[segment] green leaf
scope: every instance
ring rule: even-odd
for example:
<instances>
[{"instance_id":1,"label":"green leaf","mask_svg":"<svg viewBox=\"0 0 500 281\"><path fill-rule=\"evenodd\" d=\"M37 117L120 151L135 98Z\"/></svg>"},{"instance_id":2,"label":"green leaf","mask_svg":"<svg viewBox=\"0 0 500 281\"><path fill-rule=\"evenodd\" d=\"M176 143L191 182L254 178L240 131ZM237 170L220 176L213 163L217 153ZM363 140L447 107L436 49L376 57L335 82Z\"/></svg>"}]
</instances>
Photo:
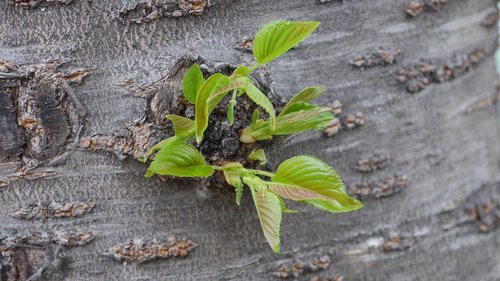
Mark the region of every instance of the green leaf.
<instances>
[{"instance_id":1,"label":"green leaf","mask_svg":"<svg viewBox=\"0 0 500 281\"><path fill-rule=\"evenodd\" d=\"M211 113L220 101L228 93L232 90L240 90L238 89L243 88L250 82L249 78L243 77L235 77L237 78L232 77L226 85L218 89L212 93L210 95L207 101L208 103L208 110L209 114Z\"/></svg>"},{"instance_id":2,"label":"green leaf","mask_svg":"<svg viewBox=\"0 0 500 281\"><path fill-rule=\"evenodd\" d=\"M351 202L348 202L344 204L340 204L334 201L330 200L311 199L307 200L304 200L301 202L311 206L321 210L324 211L335 213L349 212L357 210L363 208L364 204L359 201L353 198L349 198Z\"/></svg>"},{"instance_id":3,"label":"green leaf","mask_svg":"<svg viewBox=\"0 0 500 281\"><path fill-rule=\"evenodd\" d=\"M312 109L293 112L276 117L276 124L274 130L271 127L270 121L258 120L253 123L249 126L243 129L239 139L244 143L252 143L258 140L264 140L271 139L273 135L288 135L310 130L320 130L325 128L329 122L334 118L330 108L324 107L318 107L314 106Z\"/></svg>"},{"instance_id":4,"label":"green leaf","mask_svg":"<svg viewBox=\"0 0 500 281\"><path fill-rule=\"evenodd\" d=\"M317 27L321 23L317 22L297 22L282 20L270 22L258 31L253 42L253 55L259 64L266 64L298 44L311 34Z\"/></svg>"},{"instance_id":5,"label":"green leaf","mask_svg":"<svg viewBox=\"0 0 500 281\"><path fill-rule=\"evenodd\" d=\"M258 140L267 140L272 139L272 136L270 128L270 121L258 120L256 124L256 126L249 126L243 129L241 133L239 138L240 142L247 144L249 144L253 143Z\"/></svg>"},{"instance_id":6,"label":"green leaf","mask_svg":"<svg viewBox=\"0 0 500 281\"><path fill-rule=\"evenodd\" d=\"M184 142L176 142L175 144L163 148L155 157L148 170L148 174L152 173L162 175L168 175L180 177L209 177L214 171L213 167L207 165L203 156L196 148L191 145Z\"/></svg>"},{"instance_id":7,"label":"green leaf","mask_svg":"<svg viewBox=\"0 0 500 281\"><path fill-rule=\"evenodd\" d=\"M152 154L159 150L169 146L173 144L174 142L180 140L175 136L161 141L155 145L142 156L142 157L136 159L139 161L143 163L145 163L149 158Z\"/></svg>"},{"instance_id":8,"label":"green leaf","mask_svg":"<svg viewBox=\"0 0 500 281\"><path fill-rule=\"evenodd\" d=\"M224 169L223 172L226 182L234 187L235 187L236 195L236 202L238 206L240 205L242 194L243 188L243 184L242 180L240 176L241 171L244 170L244 169L241 163L233 162L228 162L230 163L226 163L223 165Z\"/></svg>"},{"instance_id":9,"label":"green leaf","mask_svg":"<svg viewBox=\"0 0 500 281\"><path fill-rule=\"evenodd\" d=\"M267 241L275 253L279 253L280 249L280 226L282 218L282 207L281 202L278 196L264 188L256 191L251 187L252 194L258 215L260 223ZM248 180L244 182L248 184Z\"/></svg>"},{"instance_id":10,"label":"green leaf","mask_svg":"<svg viewBox=\"0 0 500 281\"><path fill-rule=\"evenodd\" d=\"M247 76L251 73L251 69L249 67L242 65L240 66L238 66L234 71L232 75L235 76L242 76L246 77Z\"/></svg>"},{"instance_id":11,"label":"green leaf","mask_svg":"<svg viewBox=\"0 0 500 281\"><path fill-rule=\"evenodd\" d=\"M183 83L183 95L190 103L195 104L196 100L197 94L199 90L205 81L202 73L198 65L199 64L194 63L188 70L184 76L182 81Z\"/></svg>"},{"instance_id":12,"label":"green leaf","mask_svg":"<svg viewBox=\"0 0 500 281\"><path fill-rule=\"evenodd\" d=\"M258 109L255 109L252 114L251 119L251 127L254 127L256 124L259 117L259 113Z\"/></svg>"},{"instance_id":13,"label":"green leaf","mask_svg":"<svg viewBox=\"0 0 500 281\"><path fill-rule=\"evenodd\" d=\"M282 111L279 115L280 116L299 111L304 110L304 111L311 110L318 107L316 105L304 102L295 102L283 110Z\"/></svg>"},{"instance_id":14,"label":"green leaf","mask_svg":"<svg viewBox=\"0 0 500 281\"><path fill-rule=\"evenodd\" d=\"M248 83L246 87L246 95L254 102L258 105L260 106L269 114L271 122L271 127L274 127L275 119L275 111L273 106L269 99L256 87L251 83Z\"/></svg>"},{"instance_id":15,"label":"green leaf","mask_svg":"<svg viewBox=\"0 0 500 281\"><path fill-rule=\"evenodd\" d=\"M171 120L174 126L174 128L176 136L182 137L186 137L192 135L194 132L195 126L195 122L192 120L188 118L172 114L166 116L167 119Z\"/></svg>"},{"instance_id":16,"label":"green leaf","mask_svg":"<svg viewBox=\"0 0 500 281\"><path fill-rule=\"evenodd\" d=\"M293 105L300 102L305 103L309 102L315 99L321 95L324 91L324 86L314 86L310 87L307 87L302 90L289 100L287 104L285 106L280 114L281 115L283 115L291 112L298 111L296 110L290 110L289 108Z\"/></svg>"},{"instance_id":17,"label":"green leaf","mask_svg":"<svg viewBox=\"0 0 500 281\"><path fill-rule=\"evenodd\" d=\"M276 125L274 129L275 130L271 130L272 135L287 135L309 130L320 130L325 128L329 122L333 119L333 115L330 108L326 107L317 107L310 110L303 110L291 113L277 117Z\"/></svg>"},{"instance_id":18,"label":"green leaf","mask_svg":"<svg viewBox=\"0 0 500 281\"><path fill-rule=\"evenodd\" d=\"M236 103L236 99L237 91L233 91L233 93L230 101L228 105L227 116L230 125L232 125L234 122L234 107Z\"/></svg>"},{"instance_id":19,"label":"green leaf","mask_svg":"<svg viewBox=\"0 0 500 281\"><path fill-rule=\"evenodd\" d=\"M255 149L257 150L253 150L248 156L248 159L251 161L259 161L259 165L262 166L266 164L267 162L265 151L262 149Z\"/></svg>"},{"instance_id":20,"label":"green leaf","mask_svg":"<svg viewBox=\"0 0 500 281\"><path fill-rule=\"evenodd\" d=\"M345 185L335 171L329 166L321 160L311 156L301 155L289 159L280 164L275 174L272 178L272 183L267 183L269 188L277 194L287 199L294 200L308 204L325 211L336 212L347 212L359 209L363 207L362 203L348 195L345 190Z\"/></svg>"},{"instance_id":21,"label":"green leaf","mask_svg":"<svg viewBox=\"0 0 500 281\"><path fill-rule=\"evenodd\" d=\"M280 196L275 193L280 201L281 209L282 213L287 213L291 214L294 213L298 213L298 211L289 209L287 208L284 201ZM271 189L270 191L272 191Z\"/></svg>"},{"instance_id":22,"label":"green leaf","mask_svg":"<svg viewBox=\"0 0 500 281\"><path fill-rule=\"evenodd\" d=\"M196 127L195 129L196 139L199 144L203 138L203 134L206 129L208 125L208 118L210 113L208 100L211 94L224 87L229 84L230 80L227 76L217 73L208 78L203 84L198 93L196 98L195 115L195 119Z\"/></svg>"}]
</instances>

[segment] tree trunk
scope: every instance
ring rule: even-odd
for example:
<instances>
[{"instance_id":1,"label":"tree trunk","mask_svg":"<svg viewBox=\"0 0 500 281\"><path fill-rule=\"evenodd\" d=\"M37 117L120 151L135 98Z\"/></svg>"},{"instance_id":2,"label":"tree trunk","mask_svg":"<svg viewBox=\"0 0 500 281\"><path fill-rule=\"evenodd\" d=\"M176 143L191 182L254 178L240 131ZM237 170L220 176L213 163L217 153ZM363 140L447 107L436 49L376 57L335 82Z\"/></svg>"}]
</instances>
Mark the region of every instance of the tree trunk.
<instances>
[{"instance_id":1,"label":"tree trunk","mask_svg":"<svg viewBox=\"0 0 500 281\"><path fill-rule=\"evenodd\" d=\"M495 86L496 11L494 1L482 0L444 1L356 0L299 0L277 1L255 0L148 0L70 1L0 0L0 280L269 280L283 278L302 280L493 280L500 280L500 134L495 106L500 97ZM181 77L188 66L197 61L206 72L223 71L240 64L251 65L251 37L270 19L319 20L321 24L311 37L260 72L256 78L268 94L287 99L305 86L324 84L327 91L316 103L334 107L340 123L324 132L306 133L267 142L268 168L274 170L281 161L298 154L316 155L334 167L348 185L350 194L361 199L366 206L360 211L335 215L290 202L288 207L300 212L283 218L281 254L273 254L265 241L250 194L244 193L241 207L236 206L232 189L216 187L210 182L144 179L147 166L134 159L172 131L162 116L178 110ZM222 158L227 156L217 142L211 151Z\"/></svg>"}]
</instances>

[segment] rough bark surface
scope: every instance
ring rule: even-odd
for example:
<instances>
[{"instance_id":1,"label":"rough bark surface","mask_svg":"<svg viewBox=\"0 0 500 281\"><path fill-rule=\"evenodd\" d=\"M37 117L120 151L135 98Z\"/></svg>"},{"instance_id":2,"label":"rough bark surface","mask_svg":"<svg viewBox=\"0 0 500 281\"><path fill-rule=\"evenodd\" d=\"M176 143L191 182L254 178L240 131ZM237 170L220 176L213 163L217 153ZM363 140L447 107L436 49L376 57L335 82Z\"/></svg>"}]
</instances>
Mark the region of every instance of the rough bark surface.
<instances>
[{"instance_id":1,"label":"rough bark surface","mask_svg":"<svg viewBox=\"0 0 500 281\"><path fill-rule=\"evenodd\" d=\"M177 0L42 1L0 0L0 280L269 280L283 278L302 280L500 280L500 141L495 67L493 58L496 42L494 18L495 6L492 0L418 1L388 0L367 1L265 0ZM328 92L317 102L342 111L326 136L320 132L275 139L268 147L269 168L273 169L286 158L305 153L321 157L341 174L352 194L359 197L367 207L355 213L332 215L293 203L288 204L301 212L283 217L281 254L275 256L266 244L249 194L245 193L240 208L234 202L234 193L183 181L144 180L146 166L133 159L171 131L160 116L180 109L172 105L179 95L180 69L186 60L204 60L206 72L251 62L251 38L261 24L281 18L321 21L321 26L309 39L268 67L261 86L286 99L305 86L324 84Z\"/></svg>"}]
</instances>

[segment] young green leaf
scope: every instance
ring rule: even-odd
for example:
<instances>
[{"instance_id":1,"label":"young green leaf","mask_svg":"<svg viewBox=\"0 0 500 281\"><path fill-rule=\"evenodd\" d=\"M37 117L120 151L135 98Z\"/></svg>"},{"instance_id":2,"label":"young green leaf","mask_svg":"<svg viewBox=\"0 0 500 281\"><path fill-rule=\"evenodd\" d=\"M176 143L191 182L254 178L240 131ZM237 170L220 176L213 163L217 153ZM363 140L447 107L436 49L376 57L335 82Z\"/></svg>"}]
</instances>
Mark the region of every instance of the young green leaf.
<instances>
[{"instance_id":1,"label":"young green leaf","mask_svg":"<svg viewBox=\"0 0 500 281\"><path fill-rule=\"evenodd\" d=\"M274 135L287 135L309 130L320 130L325 128L329 122L333 119L333 115L330 108L324 107L317 107L310 110L303 110L295 112L280 116L277 119L275 128L270 132Z\"/></svg>"},{"instance_id":2,"label":"young green leaf","mask_svg":"<svg viewBox=\"0 0 500 281\"><path fill-rule=\"evenodd\" d=\"M307 87L302 90L289 100L287 104L285 106L280 114L281 115L283 115L291 112L298 111L296 110L290 110L290 107L300 102L304 103L308 103L308 102L313 100L320 96L324 91L324 86L314 86L310 87Z\"/></svg>"},{"instance_id":3,"label":"young green leaf","mask_svg":"<svg viewBox=\"0 0 500 281\"><path fill-rule=\"evenodd\" d=\"M241 65L236 68L233 73L232 76L242 76L246 77L247 76L251 73L251 69L248 67L244 65Z\"/></svg>"},{"instance_id":4,"label":"young green leaf","mask_svg":"<svg viewBox=\"0 0 500 281\"><path fill-rule=\"evenodd\" d=\"M276 124L274 130L271 129L270 121L265 121L260 119L250 126L247 127L242 130L239 138L242 143L252 143L258 140L264 140L271 139L273 135L287 135L301 132L309 130L320 130L325 128L329 122L334 118L330 108L324 107L315 107L309 110L303 110L279 116L276 119Z\"/></svg>"},{"instance_id":5,"label":"young green leaf","mask_svg":"<svg viewBox=\"0 0 500 281\"><path fill-rule=\"evenodd\" d=\"M363 207L362 203L348 195L345 190L345 185L337 174L332 168L322 161L314 157L305 155L301 155L289 159L280 164L275 174L272 178L272 183L267 183L269 188L277 194L285 198L305 203L326 211L335 212L346 212L356 210Z\"/></svg>"},{"instance_id":6,"label":"young green leaf","mask_svg":"<svg viewBox=\"0 0 500 281\"><path fill-rule=\"evenodd\" d=\"M281 112L278 116L281 116L295 112L305 110L303 111L311 110L318 107L316 105L304 102L296 102L287 107L283 110Z\"/></svg>"},{"instance_id":7,"label":"young green leaf","mask_svg":"<svg viewBox=\"0 0 500 281\"><path fill-rule=\"evenodd\" d=\"M192 120L188 118L177 115L171 114L166 116L167 119L171 120L174 126L174 128L176 136L180 137L184 137L191 136L194 132L195 126L195 122Z\"/></svg>"},{"instance_id":8,"label":"young green leaf","mask_svg":"<svg viewBox=\"0 0 500 281\"><path fill-rule=\"evenodd\" d=\"M248 156L248 159L251 161L259 161L259 165L262 166L266 164L267 162L265 151L262 149L255 149L257 150L253 150Z\"/></svg>"},{"instance_id":9,"label":"young green leaf","mask_svg":"<svg viewBox=\"0 0 500 281\"><path fill-rule=\"evenodd\" d=\"M243 183L240 174L244 169L241 163L234 162L230 162L223 165L224 169L223 172L226 182L234 187L235 187L236 195L236 202L239 207L240 204L242 195L243 187Z\"/></svg>"},{"instance_id":10,"label":"young green leaf","mask_svg":"<svg viewBox=\"0 0 500 281\"><path fill-rule=\"evenodd\" d=\"M190 103L195 104L197 94L204 82L204 78L199 66L195 62L188 70L184 76L182 81L183 83L183 95Z\"/></svg>"},{"instance_id":11,"label":"young green leaf","mask_svg":"<svg viewBox=\"0 0 500 281\"><path fill-rule=\"evenodd\" d=\"M234 122L234 108L236 103L236 99L237 91L233 91L233 93L231 99L228 104L227 117L230 125L232 125Z\"/></svg>"},{"instance_id":12,"label":"young green leaf","mask_svg":"<svg viewBox=\"0 0 500 281\"><path fill-rule=\"evenodd\" d=\"M257 33L253 42L253 55L259 64L265 64L271 61L295 46L311 34L318 26L320 22L297 22L282 20L274 21L267 24L261 29Z\"/></svg>"},{"instance_id":13,"label":"young green leaf","mask_svg":"<svg viewBox=\"0 0 500 281\"><path fill-rule=\"evenodd\" d=\"M205 160L201 153L193 146L184 142L175 142L174 144L162 149L155 157L148 170L148 175L154 174L175 176L180 177L207 177L211 175L214 170L212 166L206 164Z\"/></svg>"},{"instance_id":14,"label":"young green leaf","mask_svg":"<svg viewBox=\"0 0 500 281\"><path fill-rule=\"evenodd\" d=\"M275 253L279 253L280 249L280 226L282 218L282 207L281 202L278 196L264 188L259 187L258 181L250 180L244 178L245 183L251 187L252 194L258 215L260 223L267 241ZM256 184L255 190L252 185Z\"/></svg>"},{"instance_id":15,"label":"young green leaf","mask_svg":"<svg viewBox=\"0 0 500 281\"><path fill-rule=\"evenodd\" d=\"M271 127L274 127L275 121L275 111L273 106L269 99L256 87L251 83L248 83L246 87L246 95L253 101L258 105L260 106L269 114L271 122Z\"/></svg>"},{"instance_id":16,"label":"young green leaf","mask_svg":"<svg viewBox=\"0 0 500 281\"><path fill-rule=\"evenodd\" d=\"M258 109L255 109L252 114L251 119L251 126L253 129L256 125L257 121L259 117L259 113Z\"/></svg>"},{"instance_id":17,"label":"young green leaf","mask_svg":"<svg viewBox=\"0 0 500 281\"><path fill-rule=\"evenodd\" d=\"M137 160L143 163L144 163L148 160L151 155L157 151L162 150L160 149L166 148L173 144L175 142L179 140L179 138L174 136L161 141L160 142L156 144L141 157L139 158L137 158Z\"/></svg>"},{"instance_id":18,"label":"young green leaf","mask_svg":"<svg viewBox=\"0 0 500 281\"><path fill-rule=\"evenodd\" d=\"M208 100L211 94L224 87L229 84L230 80L228 77L220 73L216 73L208 78L203 84L199 91L196 98L195 111L195 119L196 127L195 129L196 139L199 144L203 138L203 134L206 129L208 125L208 117L210 112Z\"/></svg>"},{"instance_id":19,"label":"young green leaf","mask_svg":"<svg viewBox=\"0 0 500 281\"><path fill-rule=\"evenodd\" d=\"M247 144L253 143L258 140L267 140L272 139L272 135L270 127L270 121L266 121L259 119L256 124L256 126L250 126L243 129L240 134L239 137L240 142Z\"/></svg>"},{"instance_id":20,"label":"young green leaf","mask_svg":"<svg viewBox=\"0 0 500 281\"><path fill-rule=\"evenodd\" d=\"M225 86L218 89L212 93L210 95L208 99L207 98L208 108L208 112L209 114L214 110L217 105L227 93L232 90L237 90L239 92L240 88L244 88L249 82L249 78L243 77L231 77L229 81Z\"/></svg>"}]
</instances>

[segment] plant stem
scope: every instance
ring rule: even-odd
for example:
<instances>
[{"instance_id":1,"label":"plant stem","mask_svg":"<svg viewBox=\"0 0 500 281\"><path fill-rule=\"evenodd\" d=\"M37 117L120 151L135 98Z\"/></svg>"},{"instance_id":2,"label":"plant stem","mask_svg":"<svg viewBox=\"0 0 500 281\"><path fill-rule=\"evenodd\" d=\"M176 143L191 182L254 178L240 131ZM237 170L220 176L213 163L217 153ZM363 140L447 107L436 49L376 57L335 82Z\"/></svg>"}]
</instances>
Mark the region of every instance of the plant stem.
<instances>
[{"instance_id":1,"label":"plant stem","mask_svg":"<svg viewBox=\"0 0 500 281\"><path fill-rule=\"evenodd\" d=\"M259 67L260 67L260 64L259 63L255 63L251 68L250 66L250 72L252 72Z\"/></svg>"},{"instance_id":2,"label":"plant stem","mask_svg":"<svg viewBox=\"0 0 500 281\"><path fill-rule=\"evenodd\" d=\"M214 170L223 171L225 170L225 168L221 166L219 166L211 165L211 166Z\"/></svg>"},{"instance_id":3,"label":"plant stem","mask_svg":"<svg viewBox=\"0 0 500 281\"><path fill-rule=\"evenodd\" d=\"M255 175L260 175L268 177L273 177L274 175L274 173L262 170L249 169L243 168L244 171ZM232 167L227 167L211 165L211 166L214 170L223 171Z\"/></svg>"},{"instance_id":4,"label":"plant stem","mask_svg":"<svg viewBox=\"0 0 500 281\"><path fill-rule=\"evenodd\" d=\"M271 172L260 170L250 169L246 169L244 170L253 174L266 176L269 177L273 177L275 174Z\"/></svg>"}]
</instances>

